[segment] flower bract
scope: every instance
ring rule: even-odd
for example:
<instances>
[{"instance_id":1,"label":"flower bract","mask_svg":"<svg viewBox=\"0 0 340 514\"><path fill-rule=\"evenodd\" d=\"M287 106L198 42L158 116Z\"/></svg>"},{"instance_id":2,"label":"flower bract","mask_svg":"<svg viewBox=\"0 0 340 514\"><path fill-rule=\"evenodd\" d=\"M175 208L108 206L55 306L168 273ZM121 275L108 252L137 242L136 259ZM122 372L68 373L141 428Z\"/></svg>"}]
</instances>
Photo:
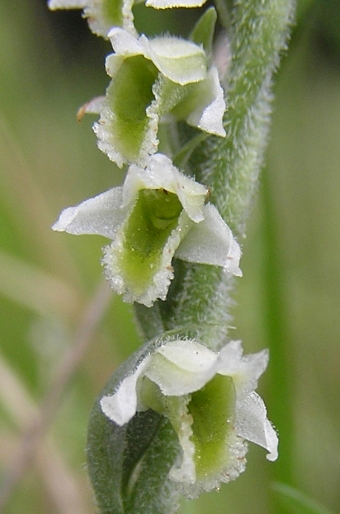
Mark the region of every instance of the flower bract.
<instances>
[{"instance_id":1,"label":"flower bract","mask_svg":"<svg viewBox=\"0 0 340 514\"><path fill-rule=\"evenodd\" d=\"M203 131L220 136L225 136L222 119L225 108L224 96L216 67L209 65L207 56L202 46L176 37L167 36L148 39L144 34L137 38L121 28L115 27L110 31L109 35L114 51L106 60L107 72L112 80L101 103L97 103L97 111L100 116L99 121L94 124L94 130L98 138L98 147L120 166L127 162L131 163L135 162L144 165L148 156L156 152L159 144L158 129L159 121L184 120L189 124ZM95 112L93 105L90 101L91 108L84 111Z\"/></svg>"},{"instance_id":2,"label":"flower bract","mask_svg":"<svg viewBox=\"0 0 340 514\"><path fill-rule=\"evenodd\" d=\"M278 441L277 434L268 420L264 402L255 391L259 377L267 367L268 359L268 351L243 356L241 341L230 341L217 354L193 339L169 339L141 361L133 373L124 379L113 394L104 396L100 402L102 410L106 416L120 426L129 422L136 413L150 408L168 418L178 436L181 451L177 461L170 472L170 478L178 484L179 490L190 497L195 497L203 490L209 490L216 487L222 482L227 482L236 478L245 468L246 440L253 442L268 450L267 459L276 461Z\"/></svg>"},{"instance_id":3,"label":"flower bract","mask_svg":"<svg viewBox=\"0 0 340 514\"><path fill-rule=\"evenodd\" d=\"M173 165L170 159L161 154L155 154L149 159L147 169L134 165L130 166L123 186L114 188L93 198L87 200L76 206L65 209L52 229L73 234L97 234L111 239L112 243L104 248L103 264L105 268L105 273L114 291L124 295L125 301L142 303L150 307L157 298L165 299L173 275L172 260L174 256L186 261L221 266L228 272L238 276L242 275L239 265L241 251L229 228L219 214L215 206L205 203L208 191L206 187L181 173Z\"/></svg>"}]
</instances>

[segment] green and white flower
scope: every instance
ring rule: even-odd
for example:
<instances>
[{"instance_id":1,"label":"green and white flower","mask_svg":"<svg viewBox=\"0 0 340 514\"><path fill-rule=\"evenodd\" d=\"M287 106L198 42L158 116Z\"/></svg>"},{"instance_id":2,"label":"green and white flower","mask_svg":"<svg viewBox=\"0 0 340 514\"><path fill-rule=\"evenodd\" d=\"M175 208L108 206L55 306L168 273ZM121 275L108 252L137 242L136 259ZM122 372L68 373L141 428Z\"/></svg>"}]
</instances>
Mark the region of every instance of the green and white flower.
<instances>
[{"instance_id":1,"label":"green and white flower","mask_svg":"<svg viewBox=\"0 0 340 514\"><path fill-rule=\"evenodd\" d=\"M112 27L121 27L128 31L134 35L138 35L134 26L132 8L134 4L142 2L144 0L49 0L48 5L51 10L64 9L83 9L83 16L88 19L89 26L92 32L100 36L107 38L109 32ZM158 9L162 9L180 7L186 8L201 7L207 0L146 0L146 6Z\"/></svg>"},{"instance_id":2,"label":"green and white flower","mask_svg":"<svg viewBox=\"0 0 340 514\"><path fill-rule=\"evenodd\" d=\"M135 35L137 34L133 23L132 5L135 3L134 0L49 0L48 5L51 10L64 9L83 9L84 17L88 19L89 26L93 33L106 38L111 28L115 26L123 27L126 30Z\"/></svg>"},{"instance_id":3,"label":"green and white flower","mask_svg":"<svg viewBox=\"0 0 340 514\"><path fill-rule=\"evenodd\" d=\"M225 108L224 96L216 67L208 65L208 58L203 46L175 37L167 36L150 39L143 35L138 38L134 37L125 30L115 26L110 32L109 36L115 53L108 56L106 60L106 70L112 79L105 96L101 101L91 102L84 108L84 112L97 112L101 118L94 125L94 130L98 138L98 147L121 167L126 162L131 163L136 162L143 165L148 156L156 152L158 147L158 127L160 121L184 120L189 124L203 131L220 136L225 136L222 119Z\"/></svg>"},{"instance_id":4,"label":"green and white flower","mask_svg":"<svg viewBox=\"0 0 340 514\"><path fill-rule=\"evenodd\" d=\"M137 302L151 306L157 298L165 299L173 275L172 260L174 256L186 261L221 266L228 272L238 276L242 275L239 265L241 251L230 230L219 214L215 206L205 203L208 192L207 188L179 172L168 158L161 154L155 154L149 159L147 170L135 165L130 165L123 187L117 187L88 200L75 207L65 209L52 229L59 231L65 231L72 234L98 234L111 239L112 243L104 248L103 264L105 268L105 273L114 291L123 295L126 302Z\"/></svg>"},{"instance_id":5,"label":"green and white flower","mask_svg":"<svg viewBox=\"0 0 340 514\"><path fill-rule=\"evenodd\" d=\"M268 353L265 349L259 353L243 356L241 341L232 341L225 345L218 354L192 339L172 339L168 340L141 361L131 375L125 378L111 395L105 395L100 402L102 410L107 417L121 427L129 422L136 413L150 408L167 417L178 435L181 451L177 461L170 472L170 478L177 483L180 491L190 497L195 497L203 490L210 490L217 487L221 482L228 482L236 478L245 469L247 445L245 440L253 442L268 450L267 460L276 461L278 441L277 434L268 420L264 402L255 391L259 378L266 368L268 361Z\"/></svg>"}]
</instances>

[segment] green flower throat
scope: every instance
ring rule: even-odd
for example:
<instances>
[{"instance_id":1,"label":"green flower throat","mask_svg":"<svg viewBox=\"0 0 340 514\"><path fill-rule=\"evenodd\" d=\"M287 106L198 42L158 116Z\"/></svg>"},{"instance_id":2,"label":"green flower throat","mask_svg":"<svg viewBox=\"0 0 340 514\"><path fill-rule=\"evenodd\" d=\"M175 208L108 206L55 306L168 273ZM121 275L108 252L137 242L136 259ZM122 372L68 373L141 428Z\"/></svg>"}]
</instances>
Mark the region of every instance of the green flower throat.
<instances>
[{"instance_id":1,"label":"green flower throat","mask_svg":"<svg viewBox=\"0 0 340 514\"><path fill-rule=\"evenodd\" d=\"M178 196L163 189L154 190L142 189L139 194L133 210L125 226L123 250L120 257L120 264L127 284L135 290L138 289L142 292L150 282L161 264L162 254L165 245L172 231L177 228L179 217L183 208L178 198Z\"/></svg>"}]
</instances>

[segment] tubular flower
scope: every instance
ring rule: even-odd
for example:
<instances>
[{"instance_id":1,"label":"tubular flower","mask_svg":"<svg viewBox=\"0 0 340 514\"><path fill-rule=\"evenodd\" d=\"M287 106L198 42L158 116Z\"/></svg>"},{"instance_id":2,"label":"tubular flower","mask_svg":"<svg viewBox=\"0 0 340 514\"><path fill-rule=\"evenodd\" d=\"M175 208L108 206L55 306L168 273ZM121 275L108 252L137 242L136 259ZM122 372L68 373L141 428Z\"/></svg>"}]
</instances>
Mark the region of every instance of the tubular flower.
<instances>
[{"instance_id":1,"label":"tubular flower","mask_svg":"<svg viewBox=\"0 0 340 514\"><path fill-rule=\"evenodd\" d=\"M160 153L149 158L147 170L135 165L130 166L123 186L114 188L93 198L87 200L77 206L65 209L53 227L56 231L65 231L72 234L97 234L112 239L112 243L104 248L103 264L105 268L105 273L114 291L124 295L125 301L142 303L150 307L157 298L165 299L170 282L173 277L173 270L171 263L174 256L190 262L209 264L223 267L226 271L238 276L242 275L239 265L241 251L230 230L212 204L205 204L208 191L206 187L179 172L168 158Z\"/></svg>"},{"instance_id":2,"label":"tubular flower","mask_svg":"<svg viewBox=\"0 0 340 514\"><path fill-rule=\"evenodd\" d=\"M104 396L100 402L103 413L120 427L129 422L136 413L150 408L168 418L178 436L181 451L175 464L170 472L170 478L178 484L178 489L189 497L195 497L203 490L209 490L216 487L222 482L228 482L236 478L245 469L246 439L263 447L268 451L267 459L273 461L278 457L277 449L278 441L277 434L268 420L264 402L255 391L259 378L266 368L268 361L268 352L265 350L258 353L243 356L241 341L230 341L217 354L193 339L169 339L140 362L133 373L124 379L113 394Z\"/></svg>"},{"instance_id":3,"label":"tubular flower","mask_svg":"<svg viewBox=\"0 0 340 514\"><path fill-rule=\"evenodd\" d=\"M220 136L225 136L222 119L225 108L225 101L216 66L208 66L208 58L202 46L176 37L167 36L150 39L143 35L138 38L133 37L126 30L116 27L110 31L109 36L115 53L108 56L106 60L107 73L112 79L105 96L101 101L90 102L84 107L83 112L97 112L100 116L99 121L93 125L97 136L99 148L121 167L126 162L131 163L135 162L144 165L148 156L156 152L158 147L158 129L159 121L184 120L189 124L201 130Z\"/></svg>"},{"instance_id":4,"label":"tubular flower","mask_svg":"<svg viewBox=\"0 0 340 514\"><path fill-rule=\"evenodd\" d=\"M134 27L133 20L132 7L135 0L49 0L48 5L51 10L64 9L83 9L84 17L88 19L89 26L93 33L103 37L107 38L110 30L113 26L123 27L126 30L135 35L136 31Z\"/></svg>"}]
</instances>

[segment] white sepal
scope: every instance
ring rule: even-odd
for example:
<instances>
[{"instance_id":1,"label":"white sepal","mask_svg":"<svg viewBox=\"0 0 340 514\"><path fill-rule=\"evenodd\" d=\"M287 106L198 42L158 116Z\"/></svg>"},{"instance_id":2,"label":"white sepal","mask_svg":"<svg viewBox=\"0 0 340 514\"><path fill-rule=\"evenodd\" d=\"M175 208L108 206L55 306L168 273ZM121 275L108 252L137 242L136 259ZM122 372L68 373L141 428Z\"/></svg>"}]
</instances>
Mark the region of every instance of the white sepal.
<instances>
[{"instance_id":1,"label":"white sepal","mask_svg":"<svg viewBox=\"0 0 340 514\"><path fill-rule=\"evenodd\" d=\"M237 402L237 406L235 426L237 431L240 436L268 450L267 460L274 461L278 458L278 436L270 422L268 421L266 408L262 399L257 393L252 392L241 401Z\"/></svg>"},{"instance_id":2,"label":"white sepal","mask_svg":"<svg viewBox=\"0 0 340 514\"><path fill-rule=\"evenodd\" d=\"M176 257L186 261L219 266L236 276L242 276L242 272L239 267L239 263L241 256L241 251L239 246L233 236L231 231L219 214L215 206L211 204L204 205L204 218L202 222L193 226L189 234L182 242L176 252Z\"/></svg>"},{"instance_id":3,"label":"white sepal","mask_svg":"<svg viewBox=\"0 0 340 514\"><path fill-rule=\"evenodd\" d=\"M117 227L123 222L127 214L127 210L122 208L123 188L119 187L107 191L93 198L86 200L77 206L64 209L56 223L51 228L56 231L64 231L76 235L83 235L87 234L100 235L111 239L114 238Z\"/></svg>"},{"instance_id":4,"label":"white sepal","mask_svg":"<svg viewBox=\"0 0 340 514\"><path fill-rule=\"evenodd\" d=\"M201 96L201 100L197 107L190 113L186 120L188 124L197 127L203 131L217 135L222 137L227 136L223 126L223 117L226 107L223 90L220 84L217 68L214 65L209 71L206 80L198 86L196 94Z\"/></svg>"},{"instance_id":5,"label":"white sepal","mask_svg":"<svg viewBox=\"0 0 340 514\"><path fill-rule=\"evenodd\" d=\"M136 412L138 403L137 394L138 389L137 382L139 378L147 367L150 359L150 357L148 357L142 361L134 372L134 373L124 379L121 383L116 393L110 396L104 396L100 401L101 408L105 415L120 426L122 426L128 422L129 422Z\"/></svg>"}]
</instances>

